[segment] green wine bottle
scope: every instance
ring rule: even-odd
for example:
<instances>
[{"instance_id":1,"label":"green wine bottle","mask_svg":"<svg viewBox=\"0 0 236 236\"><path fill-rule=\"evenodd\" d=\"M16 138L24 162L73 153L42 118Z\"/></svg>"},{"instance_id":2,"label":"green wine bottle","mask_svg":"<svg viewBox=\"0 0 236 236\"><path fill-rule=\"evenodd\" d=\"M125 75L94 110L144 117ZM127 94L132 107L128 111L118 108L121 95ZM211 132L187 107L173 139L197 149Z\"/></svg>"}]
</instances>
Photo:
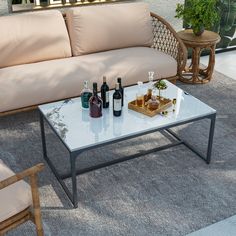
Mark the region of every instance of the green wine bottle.
<instances>
[{"instance_id":1,"label":"green wine bottle","mask_svg":"<svg viewBox=\"0 0 236 236\"><path fill-rule=\"evenodd\" d=\"M92 95L92 91L89 89L88 85L88 81L84 81L84 87L82 91L81 92L81 103L83 108L88 109L89 107L89 100Z\"/></svg>"}]
</instances>

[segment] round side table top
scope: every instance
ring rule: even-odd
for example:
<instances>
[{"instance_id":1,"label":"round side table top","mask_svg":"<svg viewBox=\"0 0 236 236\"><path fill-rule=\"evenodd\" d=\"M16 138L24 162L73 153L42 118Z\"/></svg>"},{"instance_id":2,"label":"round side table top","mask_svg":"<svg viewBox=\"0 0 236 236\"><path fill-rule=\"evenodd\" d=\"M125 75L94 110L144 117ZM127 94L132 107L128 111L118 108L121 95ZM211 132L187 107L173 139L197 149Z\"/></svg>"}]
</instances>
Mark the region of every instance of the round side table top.
<instances>
[{"instance_id":1,"label":"round side table top","mask_svg":"<svg viewBox=\"0 0 236 236\"><path fill-rule=\"evenodd\" d=\"M210 31L205 30L203 34L201 36L197 36L193 33L192 29L189 29L185 30L178 32L179 37L183 40L183 42L188 44L197 45L211 44L218 43L221 39L221 37L217 33Z\"/></svg>"}]
</instances>

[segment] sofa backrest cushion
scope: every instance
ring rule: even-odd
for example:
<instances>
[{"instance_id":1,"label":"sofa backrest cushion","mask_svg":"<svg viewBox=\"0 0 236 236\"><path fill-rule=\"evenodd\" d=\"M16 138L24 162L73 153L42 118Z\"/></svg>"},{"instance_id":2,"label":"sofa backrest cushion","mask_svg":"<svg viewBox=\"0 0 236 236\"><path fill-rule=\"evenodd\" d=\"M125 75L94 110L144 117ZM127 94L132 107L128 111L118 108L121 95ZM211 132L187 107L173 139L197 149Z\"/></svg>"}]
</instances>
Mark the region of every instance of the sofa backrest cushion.
<instances>
[{"instance_id":1,"label":"sofa backrest cushion","mask_svg":"<svg viewBox=\"0 0 236 236\"><path fill-rule=\"evenodd\" d=\"M77 56L92 53L115 49L139 46L145 46L150 47L153 41L152 22L151 23L150 11L147 4L143 3L126 3L124 4L118 4L98 6L90 6L71 9L66 12L67 23L70 37L73 56Z\"/></svg>"},{"instance_id":2,"label":"sofa backrest cushion","mask_svg":"<svg viewBox=\"0 0 236 236\"><path fill-rule=\"evenodd\" d=\"M6 16L0 17L0 68L21 64L37 62L47 60L69 57L71 57L71 53L70 40L64 19L60 11L52 10L48 11L20 14L12 16Z\"/></svg>"}]
</instances>

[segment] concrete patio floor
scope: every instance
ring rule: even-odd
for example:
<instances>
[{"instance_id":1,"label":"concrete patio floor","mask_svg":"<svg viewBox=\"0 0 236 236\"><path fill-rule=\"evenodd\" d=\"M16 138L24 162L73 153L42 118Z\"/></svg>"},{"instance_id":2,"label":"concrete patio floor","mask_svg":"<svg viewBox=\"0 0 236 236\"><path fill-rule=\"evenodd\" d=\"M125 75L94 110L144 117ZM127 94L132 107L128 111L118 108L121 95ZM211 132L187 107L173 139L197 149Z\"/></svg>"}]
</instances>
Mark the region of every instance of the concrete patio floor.
<instances>
[{"instance_id":1,"label":"concrete patio floor","mask_svg":"<svg viewBox=\"0 0 236 236\"><path fill-rule=\"evenodd\" d=\"M234 216L233 216L224 220L214 224L202 229L192 233L191 233L186 236L232 236L236 235L236 215Z\"/></svg>"},{"instance_id":2,"label":"concrete patio floor","mask_svg":"<svg viewBox=\"0 0 236 236\"><path fill-rule=\"evenodd\" d=\"M236 50L227 52L224 53L220 53L216 54L216 57L215 70L235 80L236 80ZM202 62L205 66L208 62L208 56L204 56L202 57L201 58L201 64Z\"/></svg>"}]
</instances>

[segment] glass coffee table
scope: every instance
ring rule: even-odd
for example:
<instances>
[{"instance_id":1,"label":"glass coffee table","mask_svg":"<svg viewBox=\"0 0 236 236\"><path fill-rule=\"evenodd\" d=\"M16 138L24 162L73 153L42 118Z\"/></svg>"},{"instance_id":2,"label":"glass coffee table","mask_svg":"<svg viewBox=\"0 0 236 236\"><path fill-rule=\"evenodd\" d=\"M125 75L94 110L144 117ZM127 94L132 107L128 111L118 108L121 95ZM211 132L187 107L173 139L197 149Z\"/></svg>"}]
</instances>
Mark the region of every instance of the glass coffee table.
<instances>
[{"instance_id":1,"label":"glass coffee table","mask_svg":"<svg viewBox=\"0 0 236 236\"><path fill-rule=\"evenodd\" d=\"M158 115L154 117L149 117L128 109L128 102L135 100L137 91L137 86L125 87L125 94L124 105L121 117L114 117L112 109L112 96L110 96L110 107L103 110L103 117L99 118L93 118L89 117L89 111L81 108L81 98L77 98L65 100L39 106L43 152L43 156L63 188L69 198L75 207L78 207L77 185L76 176L94 170L109 166L121 162L139 157L152 152L156 152L162 150L178 145L184 145L195 153L209 164L211 159L212 148L216 115L216 111L204 103L167 81L168 88L165 92L165 97L172 99L177 98L177 103L175 107L175 112L169 112L167 116ZM171 135L176 141L166 145L149 150L130 156L125 157L89 167L81 170L76 170L76 160L79 159L81 153L87 150L114 143L163 130ZM208 140L208 146L206 155L202 154L186 141L181 139L171 128L181 125L197 121L202 119L210 119L210 128ZM46 139L44 127L44 122L46 122L57 136L69 152L70 172L67 174L61 175L57 170L47 155ZM64 181L67 177L72 179L72 192L69 190ZM145 93L149 85L145 83L143 87ZM110 94L114 94L111 90ZM168 110L172 111L172 107Z\"/></svg>"}]
</instances>

